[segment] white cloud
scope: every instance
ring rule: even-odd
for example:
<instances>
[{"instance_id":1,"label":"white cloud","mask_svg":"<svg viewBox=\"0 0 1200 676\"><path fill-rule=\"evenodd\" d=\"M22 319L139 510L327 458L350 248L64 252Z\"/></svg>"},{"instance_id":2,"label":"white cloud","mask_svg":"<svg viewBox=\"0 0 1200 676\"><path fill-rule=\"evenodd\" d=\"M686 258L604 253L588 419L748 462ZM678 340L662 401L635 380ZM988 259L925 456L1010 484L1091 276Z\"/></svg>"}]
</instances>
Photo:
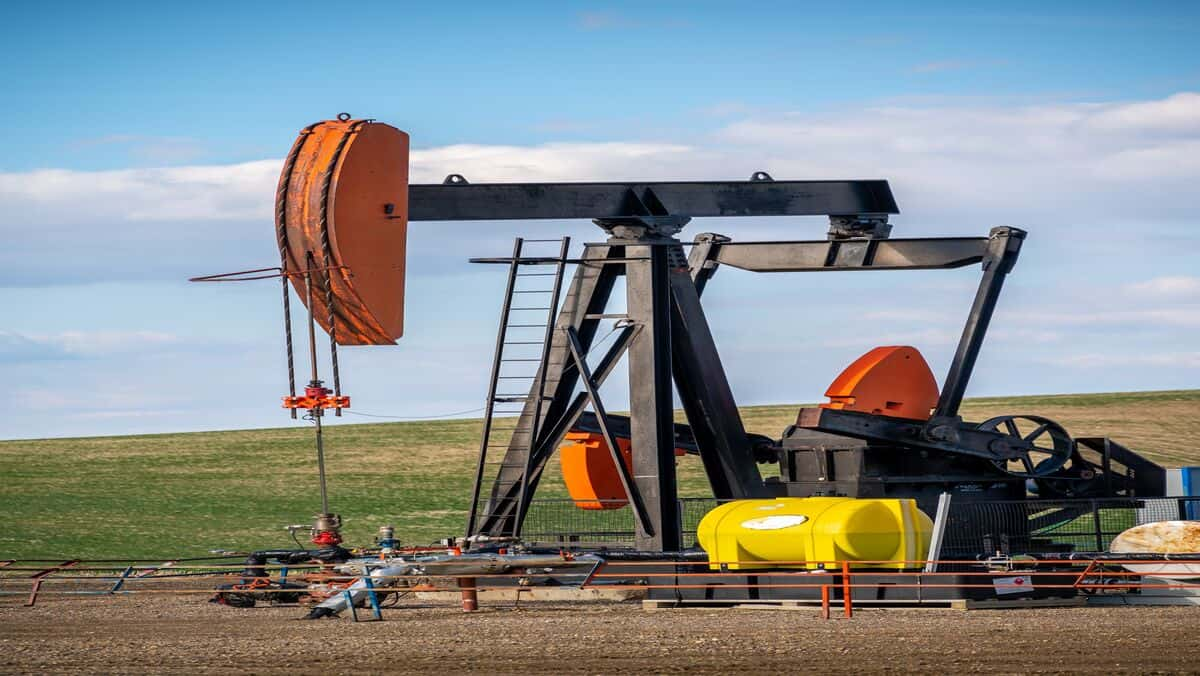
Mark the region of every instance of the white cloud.
<instances>
[{"instance_id":1,"label":"white cloud","mask_svg":"<svg viewBox=\"0 0 1200 676\"><path fill-rule=\"evenodd\" d=\"M1173 353L1134 354L1128 353L1087 353L1055 358L1052 363L1059 365L1076 368L1127 367L1145 366L1190 369L1200 369L1200 352L1175 352Z\"/></svg>"},{"instance_id":2,"label":"white cloud","mask_svg":"<svg viewBox=\"0 0 1200 676\"><path fill-rule=\"evenodd\" d=\"M665 176L678 176L686 165L704 155L697 149L686 145L645 143L554 143L536 146L474 145L462 144L412 152L410 158L411 181L421 183L439 183L450 173L462 174L471 182L527 181L538 182L627 178L631 180L660 180Z\"/></svg>"},{"instance_id":3,"label":"white cloud","mask_svg":"<svg viewBox=\"0 0 1200 676\"><path fill-rule=\"evenodd\" d=\"M1150 220L1165 217L1194 219L1196 200L1194 186L1200 172L1200 94L1184 93L1157 101L1093 104L1045 104L1011 107L981 105L887 106L825 114L799 114L752 117L727 126L716 137L731 147L750 147L770 151L768 165L776 176L825 177L883 176L893 178L901 208L913 203L962 214L986 210L1005 215L1032 215L1040 220L1061 219L1112 222L1125 215Z\"/></svg>"},{"instance_id":4,"label":"white cloud","mask_svg":"<svg viewBox=\"0 0 1200 676\"><path fill-rule=\"evenodd\" d=\"M891 178L902 210L957 233L1007 221L1052 233L1086 231L1097 244L1107 235L1130 237L1128 222L1158 224L1157 236L1169 235L1200 251L1193 224L1200 202L1195 188L1200 179L1200 94L1184 93L1156 101L1092 104L889 106L829 114L750 114L690 143L553 143L531 146L461 144L413 151L410 168L414 182L439 182L446 174L459 173L474 181L742 179L761 168L778 178ZM279 159L234 164L104 171L42 170L0 174L0 234L7 245L0 253L0 285L67 283L80 280L178 279L202 273L269 265L275 257L270 231Z\"/></svg>"},{"instance_id":5,"label":"white cloud","mask_svg":"<svg viewBox=\"0 0 1200 676\"><path fill-rule=\"evenodd\" d=\"M1087 120L1086 124L1093 129L1106 132L1130 132L1136 134L1151 132L1188 135L1200 134L1200 93L1184 92L1159 100L1136 102L1102 107Z\"/></svg>"},{"instance_id":6,"label":"white cloud","mask_svg":"<svg viewBox=\"0 0 1200 676\"><path fill-rule=\"evenodd\" d=\"M1107 304L1093 308L1080 310L1039 310L1017 313L1013 318L1017 321L1028 324L1071 326L1081 326L1132 325L1146 327L1200 327L1200 306L1184 306L1147 309L1130 309L1124 305Z\"/></svg>"},{"instance_id":7,"label":"white cloud","mask_svg":"<svg viewBox=\"0 0 1200 676\"><path fill-rule=\"evenodd\" d=\"M413 151L412 180L435 183L451 172L475 181L743 179L758 169L786 178L889 178L902 209L895 235L981 234L994 224L1027 226L1032 234L997 316L975 381L989 392L1080 388L1078 368L1094 368L1085 386L1108 389L1195 386L1194 334L1200 325L1200 279L1192 273L1200 248L1195 214L1200 212L1200 95L1187 93L1155 101L1009 106L991 104L889 105L865 110L777 115L730 109L732 123L680 142L554 143L532 146L456 145ZM145 411L189 412L141 426L95 419L73 428L80 432L191 427L209 402L190 394L197 379L236 384L266 402L279 393L278 334L247 337L259 350L200 351L195 333L102 332L78 322L79 332L37 331L36 298L57 298L64 314L100 314L67 292L37 295L36 286L102 281L182 280L188 276L273 265L272 204L280 160L236 164L89 172L51 169L0 175L0 283L21 332L0 332L0 358L27 386L20 405L41 418L22 429L63 433L60 421L81 411L101 418L139 416ZM833 276L790 286L772 278L768 293L741 274L723 273L705 299L742 401L796 401L817 392L860 349L884 343L911 343L923 349L939 374L953 350L978 274L974 271L889 276L878 286L840 285L845 277ZM344 376L370 411L412 416L473 407L486 372L497 299L494 277L449 275L468 254L502 253L511 235L531 231L528 225L484 223L437 229L410 229L410 334L395 350L346 351ZM756 239L814 238L822 230L798 227L792 218L733 223L692 225ZM236 334L248 324L213 306L196 308L181 295L179 313L197 313ZM69 394L103 389L124 376L137 386L101 403L78 401ZM132 284L103 299L136 318L144 302ZM429 367L431 350L443 353L448 334L464 340L450 379L442 362ZM274 407L267 414L232 412L222 425L276 424ZM546 223L540 232L598 236L590 224ZM267 297L224 288L226 302L251 304ZM439 405L395 393L394 374L404 373L406 388ZM149 326L177 329L169 310ZM438 298L456 298L452 324Z\"/></svg>"},{"instance_id":8,"label":"white cloud","mask_svg":"<svg viewBox=\"0 0 1200 676\"><path fill-rule=\"evenodd\" d=\"M1177 299L1200 298L1200 277L1181 275L1158 277L1124 286L1124 291L1132 296L1151 299Z\"/></svg>"},{"instance_id":9,"label":"white cloud","mask_svg":"<svg viewBox=\"0 0 1200 676\"><path fill-rule=\"evenodd\" d=\"M179 345L181 341L174 334L152 331L69 331L52 334L29 334L0 330L0 362L18 362L102 357L130 353L137 353Z\"/></svg>"},{"instance_id":10,"label":"white cloud","mask_svg":"<svg viewBox=\"0 0 1200 676\"><path fill-rule=\"evenodd\" d=\"M276 159L235 164L98 171L47 169L18 173L0 173L0 202L6 215L0 226L6 231L26 225L46 224L55 226L68 225L83 234L90 224L155 221L270 220L274 188L280 167Z\"/></svg>"},{"instance_id":11,"label":"white cloud","mask_svg":"<svg viewBox=\"0 0 1200 676\"><path fill-rule=\"evenodd\" d=\"M77 151L85 151L95 148L102 148L107 151L114 149L126 152L130 158L142 163L153 164L193 162L204 154L205 148L201 142L193 138L168 136L155 136L136 134L110 134L81 140L66 144L69 149Z\"/></svg>"},{"instance_id":12,"label":"white cloud","mask_svg":"<svg viewBox=\"0 0 1200 676\"><path fill-rule=\"evenodd\" d=\"M750 114L690 143L551 143L534 146L461 144L413 151L411 159L413 181L438 182L449 173L461 173L473 181L659 179L678 178L741 179L762 168L779 178L892 178L901 206L916 204L963 213L1002 203L1009 212L1047 215L1086 204L1088 217L1136 213L1148 218L1185 213L1190 220L1196 212L1195 184L1200 178L1200 94L1183 93L1160 100L1126 103L1036 105L1013 107L972 105L886 106L832 114ZM82 236L103 226L151 222L181 232L179 223L225 221L270 223L279 159L232 164L87 172L55 169L0 174L0 229L7 235L30 235L30 227L50 227ZM1170 189L1172 200L1155 199ZM1083 218L1078 210L1064 216Z\"/></svg>"},{"instance_id":13,"label":"white cloud","mask_svg":"<svg viewBox=\"0 0 1200 676\"><path fill-rule=\"evenodd\" d=\"M909 72L916 74L928 74L958 71L1003 65L1007 62L1001 59L983 60L953 59L933 61L920 63L910 68Z\"/></svg>"}]
</instances>

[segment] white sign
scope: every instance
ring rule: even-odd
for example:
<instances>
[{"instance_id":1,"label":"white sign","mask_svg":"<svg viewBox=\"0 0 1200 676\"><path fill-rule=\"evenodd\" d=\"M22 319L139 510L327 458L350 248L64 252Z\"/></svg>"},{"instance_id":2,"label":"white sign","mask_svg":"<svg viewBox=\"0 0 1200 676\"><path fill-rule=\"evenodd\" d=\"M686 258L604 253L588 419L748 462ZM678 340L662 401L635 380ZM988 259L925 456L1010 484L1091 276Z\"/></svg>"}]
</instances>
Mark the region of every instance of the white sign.
<instances>
[{"instance_id":1,"label":"white sign","mask_svg":"<svg viewBox=\"0 0 1200 676\"><path fill-rule=\"evenodd\" d=\"M998 595L1008 594L1031 593L1035 590L1029 576L1013 576L1011 577L998 577L993 579L995 590Z\"/></svg>"}]
</instances>

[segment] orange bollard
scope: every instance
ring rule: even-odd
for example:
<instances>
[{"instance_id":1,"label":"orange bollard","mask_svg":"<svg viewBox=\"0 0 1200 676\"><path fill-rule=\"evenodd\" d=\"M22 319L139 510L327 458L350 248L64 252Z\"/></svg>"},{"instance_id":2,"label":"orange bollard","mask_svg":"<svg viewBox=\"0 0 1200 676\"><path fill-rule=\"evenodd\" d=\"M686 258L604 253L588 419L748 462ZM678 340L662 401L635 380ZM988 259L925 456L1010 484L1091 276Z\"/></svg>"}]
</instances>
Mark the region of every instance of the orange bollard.
<instances>
[{"instance_id":1,"label":"orange bollard","mask_svg":"<svg viewBox=\"0 0 1200 676\"><path fill-rule=\"evenodd\" d=\"M457 579L457 584L461 591L462 606L463 612L474 612L478 610L478 598L476 586L476 579L472 577L461 577Z\"/></svg>"},{"instance_id":2,"label":"orange bollard","mask_svg":"<svg viewBox=\"0 0 1200 676\"><path fill-rule=\"evenodd\" d=\"M821 590L821 618L825 620L830 620L830 585L822 585Z\"/></svg>"},{"instance_id":3,"label":"orange bollard","mask_svg":"<svg viewBox=\"0 0 1200 676\"><path fill-rule=\"evenodd\" d=\"M852 617L852 592L850 566L849 561L843 561L842 566L842 581L843 595L844 615L847 619Z\"/></svg>"}]
</instances>

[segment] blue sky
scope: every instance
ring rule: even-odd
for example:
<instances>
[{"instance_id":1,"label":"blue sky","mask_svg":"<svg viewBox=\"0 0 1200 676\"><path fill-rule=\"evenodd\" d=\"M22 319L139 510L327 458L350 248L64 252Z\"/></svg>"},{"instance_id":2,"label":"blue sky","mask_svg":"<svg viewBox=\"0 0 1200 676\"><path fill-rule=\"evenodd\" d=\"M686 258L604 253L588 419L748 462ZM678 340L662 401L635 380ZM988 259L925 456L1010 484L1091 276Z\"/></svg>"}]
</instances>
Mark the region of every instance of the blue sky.
<instances>
[{"instance_id":1,"label":"blue sky","mask_svg":"<svg viewBox=\"0 0 1200 676\"><path fill-rule=\"evenodd\" d=\"M269 210L280 158L301 126L344 110L388 122L411 132L415 180L431 181L453 171L478 180L741 179L762 168L779 178L889 178L901 207L895 235L982 234L995 225L1015 225L1031 231L970 395L1200 387L1200 223L1200 46L1200 7L1193 3L972 3L712 3L312 4L128 2L115 7L68 3L11 7L0 30L0 55L7 64L0 117L0 228L7 244L0 256L0 366L14 398L0 438L285 425L275 403L283 389L277 288L269 284L187 285L187 276L274 264ZM947 273L757 276L725 270L705 296L738 398L745 403L813 401L844 364L876 343L919 346L942 376L977 277L975 269ZM473 409L481 405L498 301L498 272L467 266L467 256L502 254L516 234L597 239L594 227L577 223L412 226L407 335L397 347L346 350L344 380L360 412L420 417ZM689 234L711 229L743 239L821 238L819 220L695 222ZM620 402L620 381L606 393Z\"/></svg>"}]
</instances>

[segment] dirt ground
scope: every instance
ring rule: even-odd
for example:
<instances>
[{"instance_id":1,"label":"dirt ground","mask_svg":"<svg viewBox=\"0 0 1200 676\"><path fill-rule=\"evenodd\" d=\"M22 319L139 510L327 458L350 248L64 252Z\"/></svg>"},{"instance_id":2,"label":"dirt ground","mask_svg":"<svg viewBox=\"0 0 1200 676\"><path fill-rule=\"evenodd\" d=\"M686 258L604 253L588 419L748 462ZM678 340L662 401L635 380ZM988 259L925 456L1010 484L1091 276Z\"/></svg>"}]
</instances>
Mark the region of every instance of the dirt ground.
<instances>
[{"instance_id":1,"label":"dirt ground","mask_svg":"<svg viewBox=\"0 0 1200 676\"><path fill-rule=\"evenodd\" d=\"M522 603L520 608L495 603L467 616L452 604L411 602L384 611L385 622L352 623L348 618L305 622L298 607L231 608L205 603L203 597L168 594L119 597L42 597L35 608L21 607L24 598L8 596L0 604L0 673L253 673L257 674L426 672L551 673L746 673L816 671L828 673L1070 673L1200 673L1200 607L1128 607L971 611L940 609L862 609L851 619L820 620L817 609L691 609L644 611L638 603Z\"/></svg>"}]
</instances>

